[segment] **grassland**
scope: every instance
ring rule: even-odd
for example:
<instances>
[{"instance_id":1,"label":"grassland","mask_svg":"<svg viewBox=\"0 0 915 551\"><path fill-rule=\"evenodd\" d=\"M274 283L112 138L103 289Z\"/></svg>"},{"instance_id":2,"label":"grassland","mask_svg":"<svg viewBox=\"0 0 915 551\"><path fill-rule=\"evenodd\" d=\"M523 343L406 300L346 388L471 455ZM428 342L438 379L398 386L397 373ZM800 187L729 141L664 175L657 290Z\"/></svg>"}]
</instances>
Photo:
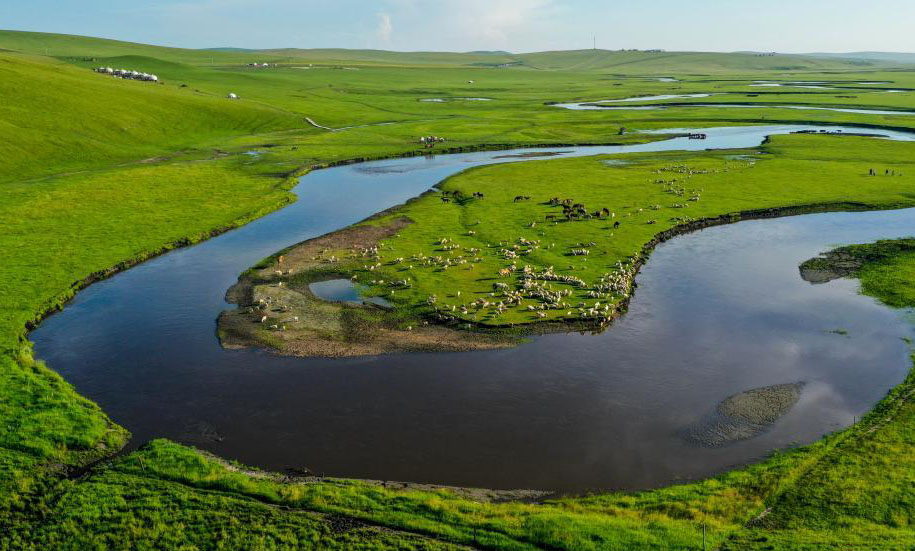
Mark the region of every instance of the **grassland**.
<instances>
[{"instance_id":1,"label":"grassland","mask_svg":"<svg viewBox=\"0 0 915 551\"><path fill-rule=\"evenodd\" d=\"M376 53L320 52L218 52L182 50L57 35L2 32L0 42L0 349L0 549L153 549L452 548L455 544L485 549L697 549L701 544L701 524L708 526L709 545L797 547L848 541L883 548L911 546L912 505L904 491L913 471L907 462L912 426L905 382L860 425L808 447L715 479L649 492L559 499L540 504L482 503L451 492L405 491L353 481L291 480L243 469L170 442L153 441L138 452L112 458L130 435L31 355L26 329L89 282L171 247L189 244L287 203L294 176L313 166L342 160L418 153L417 135L445 135L454 149L649 140L632 130L773 122L851 123L912 129L915 117L766 109L711 109L616 112L572 112L545 105L552 101L583 101L665 93L731 92L726 101L774 101L883 108L913 107L911 92L885 93L884 88L915 90L915 77L909 68L817 60L707 54L648 55L643 53L593 52L530 54L515 68L480 66L477 57L426 55L424 59ZM832 184L805 191L794 185L795 201L828 202L855 191L873 207L910 205L909 193L856 179L872 165L904 165L912 156L895 143L837 160L841 146L804 146L802 136L772 143L754 168L726 161L747 176L771 162L789 188L800 169L833 174ZM633 167L595 166L569 161L571 173L607 170L609 180L646 205L672 198ZM754 79L834 81L849 90L788 90L748 87ZM729 196L720 171L704 189L697 207L714 202L725 212L751 201ZM157 72L164 84L114 80L87 70L99 64ZM538 185L530 165L488 168L519 186ZM618 254L659 227L624 223ZM460 207L431 202L427 208L461 230ZM426 97L482 97L493 101L419 102ZM743 527L767 507L771 524ZM777 186L759 181L758 207ZM260 71L245 66L252 61L279 62L281 66ZM700 161L723 170L725 160L711 152ZM306 116L332 128L354 127L331 133L306 124ZM644 162L665 166L675 158L660 156ZM508 210L522 226L530 212ZM488 171L474 171L460 178L484 178ZM255 158L240 154L251 148L265 153ZM678 82L658 82L660 76L678 77Z\"/></svg>"}]
</instances>

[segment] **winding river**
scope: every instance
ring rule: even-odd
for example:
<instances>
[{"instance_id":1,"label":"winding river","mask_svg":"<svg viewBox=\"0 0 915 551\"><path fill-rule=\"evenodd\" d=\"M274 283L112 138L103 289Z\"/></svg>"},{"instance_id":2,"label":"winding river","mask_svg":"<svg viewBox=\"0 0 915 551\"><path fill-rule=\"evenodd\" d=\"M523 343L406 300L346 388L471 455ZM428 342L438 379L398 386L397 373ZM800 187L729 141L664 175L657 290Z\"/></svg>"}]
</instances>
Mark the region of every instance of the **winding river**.
<instances>
[{"instance_id":1,"label":"winding river","mask_svg":"<svg viewBox=\"0 0 915 551\"><path fill-rule=\"evenodd\" d=\"M687 103L644 105L631 106L607 105L608 99L593 102L573 103L562 103L552 104L553 106L573 110L658 110L684 108L733 108L752 109L756 108L773 109L784 109L830 111L834 112L879 115L890 115L915 116L915 111L907 110L891 110L825 107L802 105L772 104L728 103Z\"/></svg>"},{"instance_id":2,"label":"winding river","mask_svg":"<svg viewBox=\"0 0 915 551\"><path fill-rule=\"evenodd\" d=\"M857 293L857 283L847 279L814 286L800 279L797 264L833 245L915 234L915 210L817 214L720 226L677 238L659 246L638 277L639 287L627 314L602 335L558 334L539 337L516 349L462 353L394 355L351 359L283 358L261 350L222 350L215 335L215 319L227 305L222 296L243 270L283 247L345 226L415 196L447 176L473 166L528 160L504 155L545 152L523 149L385 160L310 172L295 189L300 201L234 231L154 259L82 291L63 311L47 319L31 335L38 355L133 434L133 447L155 437L166 437L207 449L225 457L273 469L306 468L328 475L502 488L535 488L564 491L604 488L645 488L705 476L764 457L770 450L810 442L853 421L903 379L909 368L908 347L901 338L915 336L904 315ZM798 404L763 435L719 448L702 447L684 440L683 429L708 415L721 399L749 388L802 381L806 383ZM807 126L703 128L708 140L674 139L642 145L558 148L564 157L613 153L757 146L767 134L819 129ZM909 134L882 132L896 139L913 139Z\"/></svg>"}]
</instances>

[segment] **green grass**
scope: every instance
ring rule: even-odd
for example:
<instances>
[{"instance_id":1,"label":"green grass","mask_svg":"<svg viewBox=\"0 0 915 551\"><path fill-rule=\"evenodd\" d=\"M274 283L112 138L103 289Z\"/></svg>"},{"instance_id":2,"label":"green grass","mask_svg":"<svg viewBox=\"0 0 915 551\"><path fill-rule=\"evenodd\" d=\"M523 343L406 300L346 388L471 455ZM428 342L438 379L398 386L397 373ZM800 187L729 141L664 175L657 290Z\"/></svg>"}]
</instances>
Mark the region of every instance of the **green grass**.
<instances>
[{"instance_id":1,"label":"green grass","mask_svg":"<svg viewBox=\"0 0 915 551\"><path fill-rule=\"evenodd\" d=\"M877 298L882 302L892 307L903 308L915 306L915 240L901 240L894 242L879 242L866 248L872 253L867 255L864 265L857 275L861 282L863 293ZM889 252L882 246L887 244L900 246ZM874 248L881 254L872 256Z\"/></svg>"},{"instance_id":2,"label":"green grass","mask_svg":"<svg viewBox=\"0 0 915 551\"><path fill-rule=\"evenodd\" d=\"M632 142L649 138L617 130L807 121L915 128L915 117L762 109L673 109L657 111L573 112L545 105L549 101L591 100L663 93L730 92L714 101L768 101L892 108L915 108L912 93L885 94L880 87L915 89L915 75L910 69L801 58L682 53L659 55L631 52L553 52L504 57L524 64L508 70L481 66L503 56L332 51L221 52L176 49L62 35L0 31L0 299L0 549L251 549L360 548L447 549L457 543L487 549L698 549L701 523L708 524L711 547L727 541L731 547L853 542L885 548L912 543L911 502L904 490L911 485L912 412L896 399L910 391L908 380L863 424L810 446L714 479L642 493L612 493L533 504L483 504L448 492L394 491L354 481L287 483L274 476L255 476L177 444L157 440L137 452L79 471L120 448L129 436L57 375L31 357L25 326L71 297L85 280L252 219L290 200L291 175L315 164L418 152L417 135L446 135L452 147ZM585 183L571 194L590 206L605 202L621 216L640 205L663 204L656 225L639 224L648 215L635 212L610 239L595 221L549 227L563 248L571 241L599 241L604 261L632 254L679 210L694 218L749 208L857 200L872 208L911 205L911 145L796 135L773 140L752 169L717 153L634 156L634 165L609 167L594 159L548 161L474 170L445 183L472 191L487 186L487 200L458 207L430 200L414 203L416 219L434 215L450 231L460 232L476 219L492 220L490 240L524 233L523 225L546 208L533 202L515 205L506 199L520 193L546 199L559 183ZM699 202L686 209L666 209L674 199L652 183L651 169L679 162L730 171L692 176L689 186L704 188ZM912 269L907 264L867 267L864 288L906 289ZM752 79L830 80L847 89L836 91L749 88ZM104 63L160 73L164 84L121 81L88 70ZM573 262L588 279L600 273L597 253L584 264L554 252L538 252L537 263ZM428 248L436 229L417 223L396 247ZM895 167L907 176L893 179L862 177L872 165ZM492 97L492 102L425 103L422 97ZM741 527L769 505L771 524L745 531ZM370 125L338 132L321 131L304 123L305 115L331 127ZM260 71L244 67L250 61L279 61L282 67ZM294 68L308 64L353 66L355 70ZM431 274L416 285L438 288L439 275ZM893 81L861 89L852 81ZM255 159L239 154L252 147L265 153ZM653 76L677 76L680 82L658 83ZM894 416L873 433L867 430L890 413ZM238 102L224 99L229 91L242 95Z\"/></svg>"}]
</instances>

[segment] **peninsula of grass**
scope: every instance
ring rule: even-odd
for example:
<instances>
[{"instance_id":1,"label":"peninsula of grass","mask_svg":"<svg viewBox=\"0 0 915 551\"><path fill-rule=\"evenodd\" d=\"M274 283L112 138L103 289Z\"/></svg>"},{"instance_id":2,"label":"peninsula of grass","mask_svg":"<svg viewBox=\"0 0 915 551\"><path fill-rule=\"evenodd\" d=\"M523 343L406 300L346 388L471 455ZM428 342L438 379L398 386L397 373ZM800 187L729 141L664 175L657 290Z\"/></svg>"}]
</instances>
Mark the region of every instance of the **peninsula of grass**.
<instances>
[{"instance_id":1,"label":"peninsula of grass","mask_svg":"<svg viewBox=\"0 0 915 551\"><path fill-rule=\"evenodd\" d=\"M833 210L891 209L912 205L915 144L862 137L802 134L775 136L761 147L745 150L635 154L606 157L543 160L475 168L441 182L438 189L351 228L290 248L241 278L249 291L238 300L245 308L225 313L221 321L225 342L240 344L260 343L285 353L304 355L347 355L421 349L449 350L517 344L506 336L583 327L601 330L626 309L637 271L657 243L680 233L744 219ZM309 282L342 276L364 286L366 295L383 297L394 309L323 303L309 293ZM444 337L436 325L475 332L476 338Z\"/></svg>"},{"instance_id":2,"label":"peninsula of grass","mask_svg":"<svg viewBox=\"0 0 915 551\"><path fill-rule=\"evenodd\" d=\"M863 294L876 297L882 302L893 307L900 308L912 306L912 297L915 293L915 272L911 271L915 260L915 237L905 239L882 240L871 244L851 245L830 250L819 257L808 260L800 266L801 275L806 280L817 283L826 282L839 277L854 277L860 280Z\"/></svg>"}]
</instances>

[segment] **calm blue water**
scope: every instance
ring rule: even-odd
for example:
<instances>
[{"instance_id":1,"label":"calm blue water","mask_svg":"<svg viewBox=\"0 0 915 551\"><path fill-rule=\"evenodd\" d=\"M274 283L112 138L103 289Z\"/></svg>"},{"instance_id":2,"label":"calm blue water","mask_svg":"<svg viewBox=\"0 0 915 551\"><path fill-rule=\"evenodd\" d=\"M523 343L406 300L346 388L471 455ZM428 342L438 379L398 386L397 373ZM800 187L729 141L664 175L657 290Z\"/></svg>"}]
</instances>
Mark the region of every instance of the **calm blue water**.
<instances>
[{"instance_id":1,"label":"calm blue water","mask_svg":"<svg viewBox=\"0 0 915 551\"><path fill-rule=\"evenodd\" d=\"M861 415L903 378L910 364L904 338L913 332L901 315L857 294L856 282L843 280L813 287L799 278L798 263L834 245L915 234L915 212L837 213L741 223L683 236L659 247L642 271L629 313L603 335L558 334L537 338L517 349L443 354L410 354L338 360L279 357L260 350L222 350L215 335L217 315L225 308L224 294L243 270L282 248L345 226L415 196L451 174L472 166L524 160L504 155L545 151L539 149L395 159L319 170L304 177L295 189L300 201L248 225L192 247L171 252L90 287L31 334L38 355L134 435L133 446L159 436L190 443L226 457L274 469L302 466L331 475L502 488L524 487L574 491L590 488L644 488L680 479L701 477L765 456L770 450L813 440ZM721 399L745 389L800 380L808 382L799 404L764 436L711 450L690 445L679 437L679 430L707 414ZM676 139L645 145L564 149L563 157L608 153L754 146L769 134L817 127L783 126L704 129L709 140ZM844 328L847 337L828 332Z\"/></svg>"}]
</instances>

